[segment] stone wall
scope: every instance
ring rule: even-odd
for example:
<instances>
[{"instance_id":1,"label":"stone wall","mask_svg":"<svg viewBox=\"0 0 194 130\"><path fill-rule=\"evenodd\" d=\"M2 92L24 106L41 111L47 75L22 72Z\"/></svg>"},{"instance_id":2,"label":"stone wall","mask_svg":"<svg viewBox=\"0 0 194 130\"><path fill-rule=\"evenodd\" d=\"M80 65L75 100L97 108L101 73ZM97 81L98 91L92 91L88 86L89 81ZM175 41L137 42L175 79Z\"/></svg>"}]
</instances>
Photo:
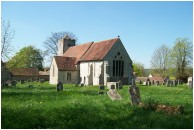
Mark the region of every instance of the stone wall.
<instances>
[{"instance_id":1,"label":"stone wall","mask_svg":"<svg viewBox=\"0 0 194 130\"><path fill-rule=\"evenodd\" d=\"M104 71L103 61L93 61L95 62L89 61L91 62L81 62L80 65L80 71L81 83L85 84L86 85L95 85L104 84L104 78L103 69Z\"/></svg>"}]
</instances>

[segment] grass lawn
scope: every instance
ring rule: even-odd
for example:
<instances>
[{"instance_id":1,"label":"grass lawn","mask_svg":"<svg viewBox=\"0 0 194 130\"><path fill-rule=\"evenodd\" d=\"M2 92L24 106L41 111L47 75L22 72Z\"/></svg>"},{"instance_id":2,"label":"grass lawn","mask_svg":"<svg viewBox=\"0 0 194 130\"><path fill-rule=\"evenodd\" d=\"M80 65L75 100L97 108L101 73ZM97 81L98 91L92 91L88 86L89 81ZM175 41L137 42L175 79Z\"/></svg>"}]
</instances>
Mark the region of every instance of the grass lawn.
<instances>
[{"instance_id":1,"label":"grass lawn","mask_svg":"<svg viewBox=\"0 0 194 130\"><path fill-rule=\"evenodd\" d=\"M55 85L49 85L48 82L44 83L35 83L33 88L27 88L27 84L20 84L18 83L16 88L9 87L9 88L1 88L1 129L12 128L22 129L29 128L54 128L58 129L73 128L84 128L82 129L93 128L108 128L112 129L117 128L128 129L137 128L161 128L184 128L193 129L193 91L185 85L175 87L155 86L139 86L142 102L146 104L153 103L175 106L182 105L184 108L184 113L181 115L174 115L163 112L157 112L151 109L147 109L134 106L131 106L129 97L128 86L124 86L123 89L117 90L123 100L113 101L106 95L98 95L99 88L97 86L77 87L73 85L64 85L64 91L56 92Z\"/></svg>"}]
</instances>

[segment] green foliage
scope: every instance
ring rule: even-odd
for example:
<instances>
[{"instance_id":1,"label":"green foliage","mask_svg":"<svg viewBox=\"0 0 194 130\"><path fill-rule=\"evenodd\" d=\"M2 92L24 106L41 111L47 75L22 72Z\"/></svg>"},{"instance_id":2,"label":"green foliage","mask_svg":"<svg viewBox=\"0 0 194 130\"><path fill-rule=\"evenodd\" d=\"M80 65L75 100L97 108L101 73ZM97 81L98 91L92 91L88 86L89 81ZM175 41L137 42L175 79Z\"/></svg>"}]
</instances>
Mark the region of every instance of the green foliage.
<instances>
[{"instance_id":1,"label":"green foliage","mask_svg":"<svg viewBox=\"0 0 194 130\"><path fill-rule=\"evenodd\" d=\"M47 83L39 83L33 82L33 88L27 88L28 84L20 84L18 83L16 88L3 88L1 93L2 97L1 108L2 106L1 116L1 125L2 129L13 128L21 129L26 128L34 128L71 129L71 128L78 129L78 128L85 129L89 128L104 129L129 129L138 128L145 129L158 128L162 129L169 128L185 128L189 129L193 128L193 107L192 90L184 85L176 87L154 86L144 87L146 86L139 86L141 95L142 102L151 106L151 104L162 104L174 106L183 105L185 113L182 115L171 115L154 111L151 109L145 109L135 106L130 106L128 87L126 86L118 91L122 98L122 100L117 101L113 101L106 95L98 95L99 88L97 86L77 87L70 84L64 85L64 91L56 92L55 86Z\"/></svg>"},{"instance_id":2,"label":"green foliage","mask_svg":"<svg viewBox=\"0 0 194 130\"><path fill-rule=\"evenodd\" d=\"M193 52L192 47L193 49L192 44L192 43L185 38L177 38L174 46L172 50L171 56L172 58L173 63L176 69L176 77L178 78L186 81L188 77L188 73L186 73L186 69L191 66L192 62L192 55L193 57L192 50Z\"/></svg>"},{"instance_id":3,"label":"green foliage","mask_svg":"<svg viewBox=\"0 0 194 130\"><path fill-rule=\"evenodd\" d=\"M133 69L136 75L138 76L142 76L144 73L144 65L143 64L134 62L133 65Z\"/></svg>"},{"instance_id":4,"label":"green foliage","mask_svg":"<svg viewBox=\"0 0 194 130\"><path fill-rule=\"evenodd\" d=\"M13 70L11 69L20 68L27 68L31 67L39 69L37 70L42 70L43 66L42 67L43 58L41 54L41 51L32 46L28 46L23 48L18 52L17 52L15 56L11 58L12 59L8 61L6 65L8 69Z\"/></svg>"}]
</instances>

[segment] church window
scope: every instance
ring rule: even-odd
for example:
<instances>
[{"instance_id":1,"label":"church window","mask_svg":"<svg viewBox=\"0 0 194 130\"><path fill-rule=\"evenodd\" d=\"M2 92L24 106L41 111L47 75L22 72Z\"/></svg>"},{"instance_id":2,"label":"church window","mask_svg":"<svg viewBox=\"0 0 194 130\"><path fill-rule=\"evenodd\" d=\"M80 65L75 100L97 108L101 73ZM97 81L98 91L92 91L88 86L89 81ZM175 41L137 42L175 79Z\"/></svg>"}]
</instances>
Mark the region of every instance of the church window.
<instances>
[{"instance_id":1,"label":"church window","mask_svg":"<svg viewBox=\"0 0 194 130\"><path fill-rule=\"evenodd\" d=\"M118 55L114 57L113 62L113 69L112 67L113 71L113 77L123 77L124 73L124 61L119 51L117 54Z\"/></svg>"}]
</instances>

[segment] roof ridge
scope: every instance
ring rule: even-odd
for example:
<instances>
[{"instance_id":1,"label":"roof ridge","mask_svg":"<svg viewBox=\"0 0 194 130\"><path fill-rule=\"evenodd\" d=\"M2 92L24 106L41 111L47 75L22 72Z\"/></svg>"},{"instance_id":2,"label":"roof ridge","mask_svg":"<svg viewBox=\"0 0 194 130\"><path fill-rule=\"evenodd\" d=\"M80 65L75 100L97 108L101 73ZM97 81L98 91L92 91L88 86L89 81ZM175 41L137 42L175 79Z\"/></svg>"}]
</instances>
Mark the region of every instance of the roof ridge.
<instances>
[{"instance_id":1,"label":"roof ridge","mask_svg":"<svg viewBox=\"0 0 194 130\"><path fill-rule=\"evenodd\" d=\"M118 37L116 38L115 38L104 40L95 42L93 43L98 43L108 41L112 40L119 39Z\"/></svg>"},{"instance_id":2,"label":"roof ridge","mask_svg":"<svg viewBox=\"0 0 194 130\"><path fill-rule=\"evenodd\" d=\"M82 56L80 58L81 60L82 58L90 48L93 44L95 42L91 42L90 46L89 46Z\"/></svg>"}]
</instances>

